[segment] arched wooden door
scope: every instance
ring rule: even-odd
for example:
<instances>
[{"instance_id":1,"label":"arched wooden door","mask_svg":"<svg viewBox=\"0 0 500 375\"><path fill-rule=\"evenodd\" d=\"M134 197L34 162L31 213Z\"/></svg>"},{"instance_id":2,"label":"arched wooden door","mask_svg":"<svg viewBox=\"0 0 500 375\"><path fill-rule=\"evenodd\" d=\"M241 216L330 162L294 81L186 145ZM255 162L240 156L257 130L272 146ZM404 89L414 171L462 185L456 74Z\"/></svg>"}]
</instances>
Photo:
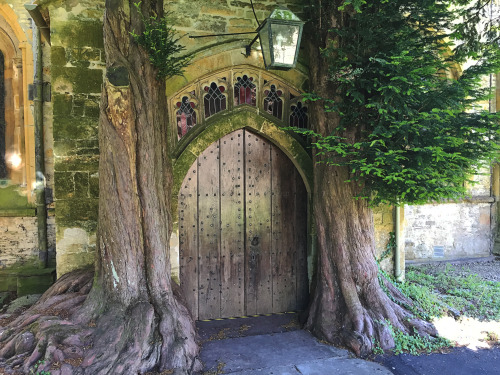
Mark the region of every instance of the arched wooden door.
<instances>
[{"instance_id":1,"label":"arched wooden door","mask_svg":"<svg viewBox=\"0 0 500 375\"><path fill-rule=\"evenodd\" d=\"M183 182L179 195L180 277L181 286L189 308L195 319L208 319L298 310L306 308L308 293L307 262L307 194L302 179L293 164L281 150L264 138L246 130L238 130L227 135L208 147L191 167Z\"/></svg>"}]
</instances>

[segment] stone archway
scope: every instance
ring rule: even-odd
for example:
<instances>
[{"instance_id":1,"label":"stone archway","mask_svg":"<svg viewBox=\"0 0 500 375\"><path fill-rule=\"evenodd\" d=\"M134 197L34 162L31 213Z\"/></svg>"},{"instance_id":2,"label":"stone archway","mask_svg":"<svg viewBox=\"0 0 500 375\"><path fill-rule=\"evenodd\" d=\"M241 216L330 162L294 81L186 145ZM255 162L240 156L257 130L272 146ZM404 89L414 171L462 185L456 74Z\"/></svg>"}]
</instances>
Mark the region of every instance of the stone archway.
<instances>
[{"instance_id":1,"label":"stone archway","mask_svg":"<svg viewBox=\"0 0 500 375\"><path fill-rule=\"evenodd\" d=\"M301 177L291 161L280 149L265 138L244 128L230 133L208 146L198 157L189 170L182 184L179 195L180 284L193 316L197 319L207 319L299 310L304 309L307 303L309 285L307 275L307 192Z\"/></svg>"}]
</instances>

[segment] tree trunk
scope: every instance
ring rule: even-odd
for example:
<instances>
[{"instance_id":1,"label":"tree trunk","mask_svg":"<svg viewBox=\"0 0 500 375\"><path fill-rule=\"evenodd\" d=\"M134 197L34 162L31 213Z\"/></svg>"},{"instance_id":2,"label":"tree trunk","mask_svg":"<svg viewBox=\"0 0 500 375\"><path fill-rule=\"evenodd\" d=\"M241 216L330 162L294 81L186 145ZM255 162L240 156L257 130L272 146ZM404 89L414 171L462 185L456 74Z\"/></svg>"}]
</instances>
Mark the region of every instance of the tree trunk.
<instances>
[{"instance_id":1,"label":"tree trunk","mask_svg":"<svg viewBox=\"0 0 500 375\"><path fill-rule=\"evenodd\" d=\"M313 286L312 298L306 327L317 336L335 344L348 346L358 355L364 356L371 352L376 340L384 350L393 347L394 343L389 324L395 329L413 334L413 328L423 335L437 335L433 325L416 318L409 312L393 301L400 301L405 304L412 304L391 283L383 282L391 294L392 300L381 288L378 278L378 268L375 258L374 224L372 212L366 200L354 198L362 191L359 182L345 182L352 178L347 167L326 165L324 157L314 155L314 215L318 238L318 264ZM335 42L325 30L335 27L341 27L343 14L337 10L339 4L332 2L325 4L318 0L315 8L318 12L310 54L311 58L310 73L311 91L326 99L334 97L335 87L328 79L330 75L328 63L319 51L330 43ZM320 102L313 102L311 106L312 125L315 132L324 136L331 134L339 122L336 114L325 112ZM356 140L360 133L360 129L347 129L342 136L350 140Z\"/></svg>"},{"instance_id":2,"label":"tree trunk","mask_svg":"<svg viewBox=\"0 0 500 375\"><path fill-rule=\"evenodd\" d=\"M171 281L169 250L169 240L172 229L170 205L172 169L168 156L167 129L167 104L164 83L157 79L157 71L150 63L146 51L132 40L130 31L141 32L143 25L132 0L107 0L104 21L105 48L107 72L103 87L99 128L100 158L99 173L100 183L98 241L98 251L93 286L87 298L89 276L70 275L49 290L42 305L36 305L0 332L0 362L12 369L22 366L26 372L40 359L46 360L38 370L62 371L79 367L84 374L133 374L157 371L173 370L177 374L187 374L199 369L198 350L193 319L180 298L176 284ZM141 9L145 17L163 15L163 1L142 0ZM55 322L46 327L47 316L55 315ZM31 340L29 346L23 345L27 334ZM70 311L66 303L72 303Z\"/></svg>"},{"instance_id":3,"label":"tree trunk","mask_svg":"<svg viewBox=\"0 0 500 375\"><path fill-rule=\"evenodd\" d=\"M130 38L130 32L142 30L143 26L132 0L107 0L104 27L107 74L103 88L99 129L100 145L100 187L98 245L99 256L96 268L97 276L88 303L93 312L99 304L113 313L102 319L102 328L116 333L110 342L120 350L105 350L109 342L109 333L93 343L96 360L87 368L114 374L155 369L161 370L177 368L191 371L198 349L195 340L194 323L187 309L174 293L170 273L169 240L172 228L170 205L172 169L167 152L167 106L164 83L157 79L157 72L149 62L148 54ZM163 1L143 0L141 4L142 12L147 19L152 14L163 16ZM104 353L104 366L102 356L98 358L98 353Z\"/></svg>"}]
</instances>

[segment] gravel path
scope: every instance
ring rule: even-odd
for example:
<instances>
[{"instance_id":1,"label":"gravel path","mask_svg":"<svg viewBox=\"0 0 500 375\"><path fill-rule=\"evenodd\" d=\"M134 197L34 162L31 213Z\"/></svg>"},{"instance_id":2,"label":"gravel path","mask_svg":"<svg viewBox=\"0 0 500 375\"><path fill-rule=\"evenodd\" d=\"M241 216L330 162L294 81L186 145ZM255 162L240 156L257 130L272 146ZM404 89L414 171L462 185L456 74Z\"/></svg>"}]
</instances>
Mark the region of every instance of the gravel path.
<instances>
[{"instance_id":1,"label":"gravel path","mask_svg":"<svg viewBox=\"0 0 500 375\"><path fill-rule=\"evenodd\" d=\"M475 274L484 279L490 281L500 282L500 257L491 257L484 259L473 259L451 262L428 263L426 264L412 265L407 267L408 271L413 268L418 269L427 273L434 274L446 271L451 274L458 277L466 277L471 274Z\"/></svg>"}]
</instances>

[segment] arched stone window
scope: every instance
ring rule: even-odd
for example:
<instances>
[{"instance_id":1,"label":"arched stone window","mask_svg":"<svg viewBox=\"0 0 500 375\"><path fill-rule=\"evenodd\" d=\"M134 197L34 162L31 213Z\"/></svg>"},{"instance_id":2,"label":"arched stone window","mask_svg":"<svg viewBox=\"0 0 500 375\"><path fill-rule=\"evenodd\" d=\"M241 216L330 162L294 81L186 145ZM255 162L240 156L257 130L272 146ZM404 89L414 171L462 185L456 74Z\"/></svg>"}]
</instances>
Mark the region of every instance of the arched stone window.
<instances>
[{"instance_id":1,"label":"arched stone window","mask_svg":"<svg viewBox=\"0 0 500 375\"><path fill-rule=\"evenodd\" d=\"M4 66L4 55L2 51L0 51L0 179L8 179L8 174L6 160L6 134L5 111L5 96L4 73L5 73Z\"/></svg>"},{"instance_id":2,"label":"arched stone window","mask_svg":"<svg viewBox=\"0 0 500 375\"><path fill-rule=\"evenodd\" d=\"M225 87L223 86L218 86L216 82L211 82L210 86L205 86L203 90L207 93L204 96L205 118L207 118L213 115L226 109L227 107L227 100L225 94L224 95Z\"/></svg>"},{"instance_id":3,"label":"arched stone window","mask_svg":"<svg viewBox=\"0 0 500 375\"><path fill-rule=\"evenodd\" d=\"M282 78L271 73L251 66L242 65L233 67L210 74L192 82L176 93L170 96L169 103L169 108L172 142L180 145L179 151L186 146L190 139L184 141L186 133L202 131L214 120L214 115L224 112L230 112L234 110L255 111L273 121L280 126L285 127L292 126L304 128L308 126L307 107L301 101L300 91L294 88Z\"/></svg>"}]
</instances>

